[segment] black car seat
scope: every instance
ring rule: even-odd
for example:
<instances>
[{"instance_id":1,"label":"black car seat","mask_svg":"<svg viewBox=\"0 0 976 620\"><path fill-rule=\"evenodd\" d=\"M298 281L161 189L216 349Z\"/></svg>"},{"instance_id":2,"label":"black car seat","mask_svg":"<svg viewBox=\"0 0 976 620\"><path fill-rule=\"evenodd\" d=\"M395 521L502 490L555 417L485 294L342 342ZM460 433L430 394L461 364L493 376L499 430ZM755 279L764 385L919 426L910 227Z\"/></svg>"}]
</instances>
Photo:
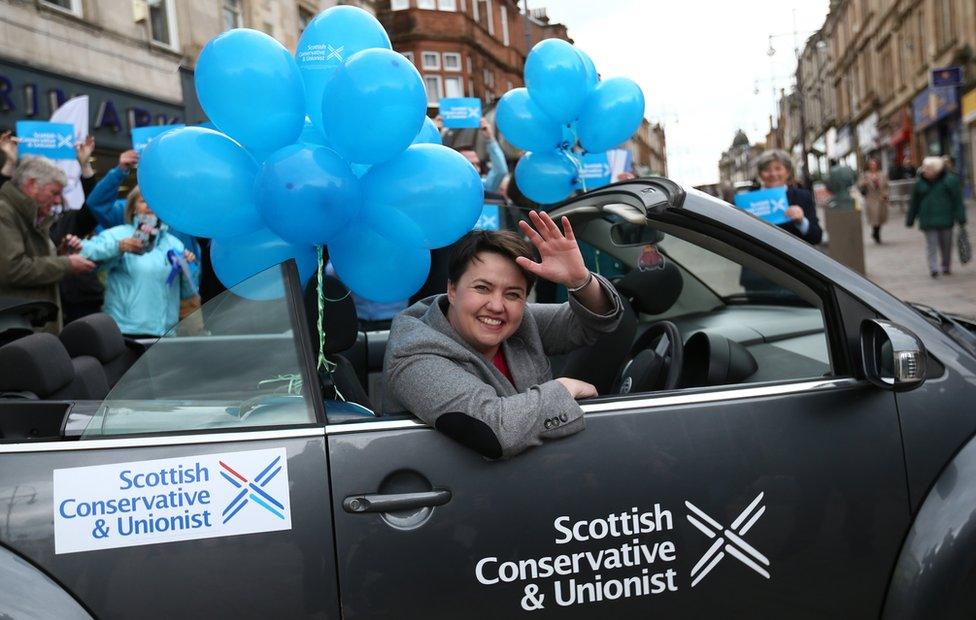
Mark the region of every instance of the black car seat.
<instances>
[{"instance_id":1,"label":"black car seat","mask_svg":"<svg viewBox=\"0 0 976 620\"><path fill-rule=\"evenodd\" d=\"M10 393L45 400L103 400L108 392L108 385L100 362L92 356L80 356L72 359L58 338L49 333L40 333L27 336L0 347L0 393Z\"/></svg>"},{"instance_id":2,"label":"black car seat","mask_svg":"<svg viewBox=\"0 0 976 620\"><path fill-rule=\"evenodd\" d=\"M624 301L623 317L617 329L612 332L601 334L593 345L581 348L564 357L560 366L560 360L553 360L554 375L574 378L591 383L596 387L599 394L611 393L618 374L631 349L638 327L637 315L641 313L655 315L663 313L670 308L679 297L683 288L683 278L675 264L665 261L660 268L643 271L633 270L614 284Z\"/></svg>"},{"instance_id":3,"label":"black car seat","mask_svg":"<svg viewBox=\"0 0 976 620\"><path fill-rule=\"evenodd\" d=\"M59 337L71 358L90 356L96 358L101 364L110 388L116 384L121 376L126 372L145 350L144 346L135 341L125 339L114 319L109 315L102 313L96 313L79 318L67 324L61 332Z\"/></svg>"},{"instance_id":4,"label":"black car seat","mask_svg":"<svg viewBox=\"0 0 976 620\"><path fill-rule=\"evenodd\" d=\"M324 351L327 360L335 365L331 373L326 369L318 369L328 399L333 399L338 395L328 394L331 389L339 392L344 400L353 402L375 411L352 363L340 353L350 350L356 343L358 328L358 322L355 304L345 285L334 276L323 276L323 316L322 327L325 338ZM307 284L304 299L311 337L313 358L317 359L319 350L318 311L318 287L316 278L312 277Z\"/></svg>"}]
</instances>

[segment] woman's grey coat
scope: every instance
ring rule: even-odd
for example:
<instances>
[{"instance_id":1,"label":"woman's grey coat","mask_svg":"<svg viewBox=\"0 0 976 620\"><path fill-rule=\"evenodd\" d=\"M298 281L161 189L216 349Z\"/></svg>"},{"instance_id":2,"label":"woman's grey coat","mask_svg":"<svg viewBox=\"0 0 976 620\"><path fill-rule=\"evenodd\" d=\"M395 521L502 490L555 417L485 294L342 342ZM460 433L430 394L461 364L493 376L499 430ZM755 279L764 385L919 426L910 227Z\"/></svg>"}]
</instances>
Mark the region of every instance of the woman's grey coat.
<instances>
[{"instance_id":1,"label":"woman's grey coat","mask_svg":"<svg viewBox=\"0 0 976 620\"><path fill-rule=\"evenodd\" d=\"M603 316L590 312L573 297L564 304L527 304L521 325L502 347L515 386L486 358L464 341L451 326L446 316L448 301L444 294L418 301L394 319L384 361L386 396L383 411L409 411L431 426L485 455L494 458L513 456L546 440L567 436L584 429L583 411L564 386L553 379L548 356L564 354L594 342L600 333L614 331L622 316L622 301L613 288L604 278L596 277L613 303L611 312Z\"/></svg>"}]
</instances>

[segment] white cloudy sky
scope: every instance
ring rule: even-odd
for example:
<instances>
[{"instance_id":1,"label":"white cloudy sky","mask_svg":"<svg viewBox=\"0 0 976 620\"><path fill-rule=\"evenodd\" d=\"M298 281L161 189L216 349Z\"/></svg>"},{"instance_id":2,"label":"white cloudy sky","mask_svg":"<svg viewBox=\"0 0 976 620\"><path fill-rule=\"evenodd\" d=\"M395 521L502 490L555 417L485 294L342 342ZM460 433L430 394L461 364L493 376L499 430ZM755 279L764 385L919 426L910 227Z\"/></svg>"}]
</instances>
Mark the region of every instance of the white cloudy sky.
<instances>
[{"instance_id":1,"label":"white cloudy sky","mask_svg":"<svg viewBox=\"0 0 976 620\"><path fill-rule=\"evenodd\" d=\"M722 151L728 148L737 128L742 128L753 141L762 140L769 128L769 115L773 110L773 87L789 87L795 67L794 44L794 17L801 47L810 33L822 26L830 0L751 0L732 2L725 0L528 0L530 9L545 7L552 21L565 23L575 44L591 56L602 76L627 76L638 82L645 93L647 119L664 124L668 145L669 176L679 181L696 184L718 181L717 162ZM769 35L785 35L772 38L777 54L768 57Z\"/></svg>"}]
</instances>

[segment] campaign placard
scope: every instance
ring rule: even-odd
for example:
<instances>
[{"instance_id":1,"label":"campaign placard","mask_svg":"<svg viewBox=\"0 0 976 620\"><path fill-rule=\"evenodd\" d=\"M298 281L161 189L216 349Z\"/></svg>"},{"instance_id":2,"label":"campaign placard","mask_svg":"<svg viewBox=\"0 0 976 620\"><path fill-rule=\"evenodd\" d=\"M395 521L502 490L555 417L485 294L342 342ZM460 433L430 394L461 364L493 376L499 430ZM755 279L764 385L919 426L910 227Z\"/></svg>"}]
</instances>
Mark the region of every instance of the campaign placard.
<instances>
[{"instance_id":1,"label":"campaign placard","mask_svg":"<svg viewBox=\"0 0 976 620\"><path fill-rule=\"evenodd\" d=\"M53 470L53 511L56 555L68 553L286 530L291 530L291 518L287 458L284 448L214 454Z\"/></svg>"},{"instance_id":2,"label":"campaign placard","mask_svg":"<svg viewBox=\"0 0 976 620\"><path fill-rule=\"evenodd\" d=\"M167 131L185 127L185 124L171 124L167 125L152 125L133 128L131 132L133 148L141 154L144 148L148 145L149 141Z\"/></svg>"},{"instance_id":3,"label":"campaign placard","mask_svg":"<svg viewBox=\"0 0 976 620\"><path fill-rule=\"evenodd\" d=\"M490 230L495 231L500 230L500 208L498 204L486 203L483 206L483 210L478 220L474 226L474 230Z\"/></svg>"},{"instance_id":4,"label":"campaign placard","mask_svg":"<svg viewBox=\"0 0 976 620\"><path fill-rule=\"evenodd\" d=\"M735 206L748 212L765 221L775 225L787 222L788 218L786 212L789 206L785 186L762 189L756 191L739 193L735 197Z\"/></svg>"},{"instance_id":5,"label":"campaign placard","mask_svg":"<svg viewBox=\"0 0 976 620\"><path fill-rule=\"evenodd\" d=\"M46 121L16 121L16 133L19 140L18 155L39 155L55 160L68 159L73 161L76 157L74 147L74 125L67 123L54 123Z\"/></svg>"},{"instance_id":6,"label":"campaign placard","mask_svg":"<svg viewBox=\"0 0 976 620\"><path fill-rule=\"evenodd\" d=\"M479 128L482 115L481 100L477 98L467 97L463 98L444 98L440 100L439 113L446 128Z\"/></svg>"},{"instance_id":7,"label":"campaign placard","mask_svg":"<svg viewBox=\"0 0 976 620\"><path fill-rule=\"evenodd\" d=\"M582 166L580 187L585 184L587 190L605 186L611 182L612 175L609 160L606 152L600 152L598 153L585 153L582 157Z\"/></svg>"}]
</instances>

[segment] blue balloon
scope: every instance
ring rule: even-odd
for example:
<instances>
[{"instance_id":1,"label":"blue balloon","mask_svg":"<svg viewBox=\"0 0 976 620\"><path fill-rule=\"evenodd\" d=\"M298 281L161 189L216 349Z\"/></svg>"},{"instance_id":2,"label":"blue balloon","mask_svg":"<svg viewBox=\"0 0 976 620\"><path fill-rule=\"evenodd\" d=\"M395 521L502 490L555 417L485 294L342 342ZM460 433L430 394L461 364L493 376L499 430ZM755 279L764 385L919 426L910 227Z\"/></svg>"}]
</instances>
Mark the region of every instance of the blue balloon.
<instances>
[{"instance_id":1,"label":"blue balloon","mask_svg":"<svg viewBox=\"0 0 976 620\"><path fill-rule=\"evenodd\" d=\"M532 99L527 88L517 88L507 92L499 101L496 111L496 122L501 133L508 142L521 149L531 151L543 151L558 147L563 140L560 124L550 119Z\"/></svg>"},{"instance_id":2,"label":"blue balloon","mask_svg":"<svg viewBox=\"0 0 976 620\"><path fill-rule=\"evenodd\" d=\"M586 71L588 90L591 91L599 81L599 75L593 62L589 55L580 49L578 48L574 48L579 56L583 60Z\"/></svg>"},{"instance_id":3,"label":"blue balloon","mask_svg":"<svg viewBox=\"0 0 976 620\"><path fill-rule=\"evenodd\" d=\"M524 73L526 86L533 100L544 112L554 120L561 123L575 120L589 92L586 67L584 61L571 44L560 39L545 39L534 46L529 53L525 63Z\"/></svg>"},{"instance_id":4,"label":"blue balloon","mask_svg":"<svg viewBox=\"0 0 976 620\"><path fill-rule=\"evenodd\" d=\"M308 245L322 245L339 233L359 211L362 199L359 182L347 163L333 151L325 147L304 144L286 146L272 155L262 165L255 184L257 207L267 227L289 243Z\"/></svg>"},{"instance_id":5,"label":"blue balloon","mask_svg":"<svg viewBox=\"0 0 976 620\"><path fill-rule=\"evenodd\" d=\"M186 127L166 132L150 142L142 153L138 170L139 185L146 200L160 218L182 232L201 237L232 236L255 230L264 226L253 201L254 182L257 172L257 164L244 148L222 133L198 127Z\"/></svg>"},{"instance_id":6,"label":"blue balloon","mask_svg":"<svg viewBox=\"0 0 976 620\"><path fill-rule=\"evenodd\" d=\"M365 10L352 6L334 6L317 15L306 27L299 40L296 52L297 64L305 84L306 108L313 125L322 128L322 98L326 84L338 68L352 55L365 49L376 48L392 49L389 37L377 19Z\"/></svg>"},{"instance_id":7,"label":"blue balloon","mask_svg":"<svg viewBox=\"0 0 976 620\"><path fill-rule=\"evenodd\" d=\"M196 65L195 82L198 98L209 119L223 132L251 150L268 153L295 141L301 133L305 116L304 89L298 67L290 53L275 39L259 31L247 29L232 29L210 40L201 52Z\"/></svg>"},{"instance_id":8,"label":"blue balloon","mask_svg":"<svg viewBox=\"0 0 976 620\"><path fill-rule=\"evenodd\" d=\"M567 198L574 190L579 171L577 165L565 153L558 151L528 153L520 159L515 170L515 179L520 190L532 201L542 204L549 204L559 202Z\"/></svg>"},{"instance_id":9,"label":"blue balloon","mask_svg":"<svg viewBox=\"0 0 976 620\"><path fill-rule=\"evenodd\" d=\"M338 276L354 293L367 299L379 302L393 302L407 299L425 283L430 267L430 254L427 249L389 239L371 228L361 219L352 224L344 234L333 240L328 247L329 255Z\"/></svg>"},{"instance_id":10,"label":"blue balloon","mask_svg":"<svg viewBox=\"0 0 976 620\"><path fill-rule=\"evenodd\" d=\"M579 134L581 144L588 152L599 152L614 148L628 139L639 127L644 116L645 103L642 91L636 83L627 78L618 77L601 81L588 98L580 115Z\"/></svg>"},{"instance_id":11,"label":"blue balloon","mask_svg":"<svg viewBox=\"0 0 976 620\"><path fill-rule=\"evenodd\" d=\"M385 49L368 49L351 56L342 67L338 68L329 82L322 99L323 133L341 155L350 162L372 164L390 159L408 147L421 128L426 115L427 99L423 81L413 64L397 52Z\"/></svg>"},{"instance_id":12,"label":"blue balloon","mask_svg":"<svg viewBox=\"0 0 976 620\"><path fill-rule=\"evenodd\" d=\"M289 259L296 259L302 285L315 273L318 263L316 251L313 246L289 244L265 227L256 231L238 236L213 240L210 247L211 262L215 272L222 283L239 295L251 299L277 299L284 294L280 270L271 268Z\"/></svg>"},{"instance_id":13,"label":"blue balloon","mask_svg":"<svg viewBox=\"0 0 976 620\"><path fill-rule=\"evenodd\" d=\"M333 148L331 145L318 128L313 125L307 116L306 118L303 130L298 139L298 142L308 144L328 147Z\"/></svg>"},{"instance_id":14,"label":"blue balloon","mask_svg":"<svg viewBox=\"0 0 976 620\"><path fill-rule=\"evenodd\" d=\"M430 118L425 116L423 125L413 140L412 144L442 144L441 134L435 124Z\"/></svg>"},{"instance_id":15,"label":"blue balloon","mask_svg":"<svg viewBox=\"0 0 976 620\"><path fill-rule=\"evenodd\" d=\"M359 178L363 177L371 168L371 165L351 163L350 168L356 177Z\"/></svg>"},{"instance_id":16,"label":"blue balloon","mask_svg":"<svg viewBox=\"0 0 976 620\"><path fill-rule=\"evenodd\" d=\"M425 248L434 249L451 244L472 228L482 212L484 201L484 188L479 174L463 155L445 146L428 144L415 144L392 160L375 166L363 177L364 197L364 217L371 227L390 239L419 239Z\"/></svg>"}]
</instances>

